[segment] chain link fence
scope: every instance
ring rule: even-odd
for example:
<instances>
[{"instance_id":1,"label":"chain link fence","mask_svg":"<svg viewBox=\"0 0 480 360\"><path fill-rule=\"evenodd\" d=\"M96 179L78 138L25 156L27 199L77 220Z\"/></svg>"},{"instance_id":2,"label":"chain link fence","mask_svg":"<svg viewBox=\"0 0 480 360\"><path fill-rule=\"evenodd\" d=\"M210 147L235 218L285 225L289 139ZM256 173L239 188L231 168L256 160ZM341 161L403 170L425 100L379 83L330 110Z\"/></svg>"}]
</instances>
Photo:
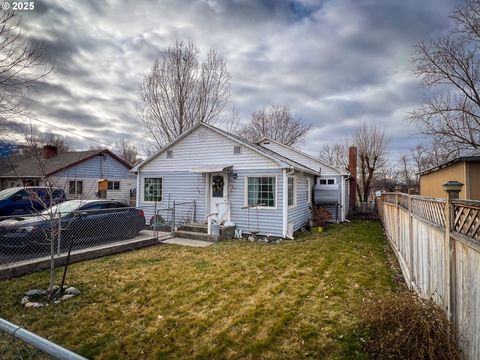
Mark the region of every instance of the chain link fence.
<instances>
[{"instance_id":1,"label":"chain link fence","mask_svg":"<svg viewBox=\"0 0 480 360\"><path fill-rule=\"evenodd\" d=\"M33 333L5 320L0 318L0 359L5 360L21 360L25 359L38 360L51 359L86 360L85 358L62 347Z\"/></svg>"},{"instance_id":2,"label":"chain link fence","mask_svg":"<svg viewBox=\"0 0 480 360\"><path fill-rule=\"evenodd\" d=\"M78 210L77 204L72 204L72 210L68 209L69 202L61 205L61 212L55 206L40 213L25 215L0 217L0 266L6 264L54 255L59 256L71 251L112 244L126 240L140 238L154 235L146 225L143 211L120 203L92 203L91 206L85 205Z\"/></svg>"}]
</instances>

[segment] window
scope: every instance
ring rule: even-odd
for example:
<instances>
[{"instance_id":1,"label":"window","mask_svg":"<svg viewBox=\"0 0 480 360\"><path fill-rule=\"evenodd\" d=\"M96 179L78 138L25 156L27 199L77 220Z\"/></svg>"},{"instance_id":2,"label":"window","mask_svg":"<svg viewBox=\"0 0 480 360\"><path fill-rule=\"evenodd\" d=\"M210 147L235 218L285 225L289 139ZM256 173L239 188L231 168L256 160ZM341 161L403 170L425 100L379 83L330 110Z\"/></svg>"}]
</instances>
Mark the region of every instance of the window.
<instances>
[{"instance_id":1,"label":"window","mask_svg":"<svg viewBox=\"0 0 480 360\"><path fill-rule=\"evenodd\" d=\"M276 177L247 177L246 180L247 185L245 188L246 194L246 206L272 207L276 207Z\"/></svg>"},{"instance_id":2,"label":"window","mask_svg":"<svg viewBox=\"0 0 480 360\"><path fill-rule=\"evenodd\" d=\"M108 185L107 190L120 190L120 181L108 181Z\"/></svg>"},{"instance_id":3,"label":"window","mask_svg":"<svg viewBox=\"0 0 480 360\"><path fill-rule=\"evenodd\" d=\"M307 178L306 181L306 201L307 203L311 203L311 182L310 178Z\"/></svg>"},{"instance_id":4,"label":"window","mask_svg":"<svg viewBox=\"0 0 480 360\"><path fill-rule=\"evenodd\" d=\"M69 181L69 194L72 195L82 195L83 193L83 181Z\"/></svg>"},{"instance_id":5,"label":"window","mask_svg":"<svg viewBox=\"0 0 480 360\"><path fill-rule=\"evenodd\" d=\"M167 158L173 158L173 151L172 150L168 150L167 153Z\"/></svg>"},{"instance_id":6,"label":"window","mask_svg":"<svg viewBox=\"0 0 480 360\"><path fill-rule=\"evenodd\" d=\"M157 201L162 201L163 185L163 179L161 178L145 178L144 181L144 201L148 201L152 202Z\"/></svg>"},{"instance_id":7,"label":"window","mask_svg":"<svg viewBox=\"0 0 480 360\"><path fill-rule=\"evenodd\" d=\"M27 187L30 186L39 186L39 179L23 179L22 182L23 182L23 186Z\"/></svg>"},{"instance_id":8,"label":"window","mask_svg":"<svg viewBox=\"0 0 480 360\"><path fill-rule=\"evenodd\" d=\"M288 177L288 206L291 207L296 206L296 178L294 177Z\"/></svg>"},{"instance_id":9,"label":"window","mask_svg":"<svg viewBox=\"0 0 480 360\"><path fill-rule=\"evenodd\" d=\"M241 146L234 146L234 152L232 152L236 155L242 154L241 153Z\"/></svg>"},{"instance_id":10,"label":"window","mask_svg":"<svg viewBox=\"0 0 480 360\"><path fill-rule=\"evenodd\" d=\"M320 179L320 182L318 182L322 185L334 185L335 183L335 179L331 178L332 179Z\"/></svg>"}]
</instances>

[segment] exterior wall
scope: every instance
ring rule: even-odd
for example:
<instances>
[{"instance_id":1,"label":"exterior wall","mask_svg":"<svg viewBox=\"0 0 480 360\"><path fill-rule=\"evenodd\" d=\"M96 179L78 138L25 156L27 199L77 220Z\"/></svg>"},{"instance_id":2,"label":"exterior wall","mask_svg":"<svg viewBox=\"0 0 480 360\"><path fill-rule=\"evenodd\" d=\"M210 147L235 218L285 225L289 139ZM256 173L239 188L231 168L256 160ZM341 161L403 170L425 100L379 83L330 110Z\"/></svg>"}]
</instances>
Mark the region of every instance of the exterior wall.
<instances>
[{"instance_id":1,"label":"exterior wall","mask_svg":"<svg viewBox=\"0 0 480 360\"><path fill-rule=\"evenodd\" d=\"M469 198L475 200L480 200L480 162L469 162L468 164L467 162L468 170L467 184L469 187L469 191L470 195Z\"/></svg>"},{"instance_id":2,"label":"exterior wall","mask_svg":"<svg viewBox=\"0 0 480 360\"><path fill-rule=\"evenodd\" d=\"M196 222L202 222L206 221L206 194L205 190L206 186L206 179L205 174L198 174L186 171L164 172L142 172L140 174L140 187L137 192L139 201L138 207L144 210L147 223L150 223L150 220L154 214L155 206L154 202L145 202L143 199L144 179L151 177L162 177L162 193L162 201L157 203L157 209L163 209L172 207L174 201L178 203L196 201ZM176 217L183 217L192 214L192 209L191 205L178 206ZM158 213L164 218L167 213L165 210Z\"/></svg>"},{"instance_id":3,"label":"exterior wall","mask_svg":"<svg viewBox=\"0 0 480 360\"><path fill-rule=\"evenodd\" d=\"M309 203L307 200L307 178L309 178L311 187L310 194L313 195L314 177L310 175L304 175L296 174L296 189L297 199L296 206L288 208L288 224L293 222L294 226L294 231L299 230L311 217L311 213L312 199Z\"/></svg>"},{"instance_id":4,"label":"exterior wall","mask_svg":"<svg viewBox=\"0 0 480 360\"><path fill-rule=\"evenodd\" d=\"M230 186L229 187L229 199L231 203L231 220L236 224L237 228L247 232L257 228L257 213L258 215L258 229L262 235L270 234L273 236L283 237L282 231L283 219L282 209L283 197L282 169L266 169L264 170L245 170L233 171L237 174L237 178L229 177ZM242 209L245 205L245 176L276 176L276 209L264 209Z\"/></svg>"},{"instance_id":5,"label":"exterior wall","mask_svg":"<svg viewBox=\"0 0 480 360\"><path fill-rule=\"evenodd\" d=\"M173 154L172 158L167 158L167 152L164 152L153 159L142 167L141 171L149 172L154 171L190 171L194 168L215 166L215 164L227 166L234 165L235 169L270 169L277 168L280 166L272 160L242 145L241 148L241 154L234 155L234 146L240 144L224 136L204 127L200 127L168 149Z\"/></svg>"},{"instance_id":6,"label":"exterior wall","mask_svg":"<svg viewBox=\"0 0 480 360\"><path fill-rule=\"evenodd\" d=\"M247 232L257 227L257 212L258 214L258 229L262 235L269 234L282 237L282 200L282 169L263 169L261 170L233 170L228 176L228 198L230 202L230 218L236 225L237 229ZM189 202L195 200L197 205L196 214L196 221L206 223L206 205L209 200L206 191L206 174L198 174L187 171L174 171L146 172L140 171L139 207L143 209L148 223L154 213L154 203L143 201L144 179L148 177L163 177L163 188L162 201L157 203L157 209L166 208L172 206L173 202ZM245 180L246 176L276 176L276 209L244 209L245 203ZM186 217L191 211L191 206L177 209L177 217ZM235 179L233 173L237 174ZM162 217L165 212L161 213Z\"/></svg>"},{"instance_id":7,"label":"exterior wall","mask_svg":"<svg viewBox=\"0 0 480 360\"><path fill-rule=\"evenodd\" d=\"M326 210L330 212L331 216L331 220L329 221L340 222L344 221L344 218L342 216L342 197L345 196L342 192L342 183L344 180L343 176L339 175L335 176L329 176L323 175L317 178L318 179L335 179L335 184L339 185L338 186L338 208L334 205L323 205L323 206ZM346 192L346 188L344 191Z\"/></svg>"},{"instance_id":8,"label":"exterior wall","mask_svg":"<svg viewBox=\"0 0 480 360\"><path fill-rule=\"evenodd\" d=\"M420 176L420 195L424 196L442 198L446 197L445 191L443 190L442 185L448 181L458 181L466 185L465 175L466 171L465 161L442 169L437 170L427 174ZM466 199L466 188L464 187L459 195L460 199Z\"/></svg>"},{"instance_id":9,"label":"exterior wall","mask_svg":"<svg viewBox=\"0 0 480 360\"><path fill-rule=\"evenodd\" d=\"M304 165L316 171L320 171L321 175L339 175L339 172L337 170L311 158L295 151L287 147L272 141L266 141L261 143L261 147L262 146L273 151L294 161Z\"/></svg>"},{"instance_id":10,"label":"exterior wall","mask_svg":"<svg viewBox=\"0 0 480 360\"><path fill-rule=\"evenodd\" d=\"M96 198L97 185L99 179L105 178L111 181L120 181L120 190L107 190L107 199L121 201L129 203L130 197L130 192L135 186L135 177L132 175L127 167L109 155L104 156L97 156L61 171L54 174L53 178L57 187L64 188L68 198L80 198L87 199ZM69 180L83 181L83 193L81 196L71 195L68 192Z\"/></svg>"}]
</instances>

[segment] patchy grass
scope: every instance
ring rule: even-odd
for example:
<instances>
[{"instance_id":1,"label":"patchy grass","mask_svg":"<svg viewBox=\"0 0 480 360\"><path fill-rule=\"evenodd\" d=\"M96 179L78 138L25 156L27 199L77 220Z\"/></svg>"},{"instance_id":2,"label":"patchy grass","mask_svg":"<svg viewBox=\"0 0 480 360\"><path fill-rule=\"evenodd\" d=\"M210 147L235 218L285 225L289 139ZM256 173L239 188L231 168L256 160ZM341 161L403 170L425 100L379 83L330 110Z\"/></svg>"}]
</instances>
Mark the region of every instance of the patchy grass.
<instances>
[{"instance_id":1,"label":"patchy grass","mask_svg":"<svg viewBox=\"0 0 480 360\"><path fill-rule=\"evenodd\" d=\"M23 309L19 303L23 292L31 288L48 286L48 272L0 282L0 316L50 339L87 357L102 359L177 358L218 359L222 358L271 359L291 359L304 358L321 359L365 358L360 337L354 330L359 322L360 310L365 299L387 293L396 287L394 277L386 262L386 244L380 222L356 221L349 224L331 226L325 233L302 236L300 240L285 242L279 245L255 244L237 241L224 242L205 248L192 248L164 245L72 265L68 277L68 283L80 289L81 295L61 304L38 309Z\"/></svg>"}]
</instances>

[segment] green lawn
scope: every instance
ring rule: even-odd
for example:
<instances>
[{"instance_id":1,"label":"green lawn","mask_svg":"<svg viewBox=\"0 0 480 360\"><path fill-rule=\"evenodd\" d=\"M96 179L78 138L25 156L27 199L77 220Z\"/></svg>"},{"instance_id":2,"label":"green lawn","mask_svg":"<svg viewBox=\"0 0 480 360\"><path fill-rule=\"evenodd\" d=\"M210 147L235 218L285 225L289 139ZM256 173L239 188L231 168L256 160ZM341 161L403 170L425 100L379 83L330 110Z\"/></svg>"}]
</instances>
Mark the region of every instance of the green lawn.
<instances>
[{"instance_id":1,"label":"green lawn","mask_svg":"<svg viewBox=\"0 0 480 360\"><path fill-rule=\"evenodd\" d=\"M39 309L23 309L19 303L23 292L31 288L48 286L48 272L34 274L17 279L0 282L0 316L37 333L87 357L101 359L198 358L295 359L302 358L321 359L366 358L361 349L361 339L355 329L363 299L383 294L395 288L394 276L387 263L386 244L380 222L355 221L349 224L331 226L326 233L304 236L300 240L284 242L279 245L254 244L241 241L224 242L205 248L192 248L164 245L71 265L67 283L81 290L81 295L64 303Z\"/></svg>"}]
</instances>

